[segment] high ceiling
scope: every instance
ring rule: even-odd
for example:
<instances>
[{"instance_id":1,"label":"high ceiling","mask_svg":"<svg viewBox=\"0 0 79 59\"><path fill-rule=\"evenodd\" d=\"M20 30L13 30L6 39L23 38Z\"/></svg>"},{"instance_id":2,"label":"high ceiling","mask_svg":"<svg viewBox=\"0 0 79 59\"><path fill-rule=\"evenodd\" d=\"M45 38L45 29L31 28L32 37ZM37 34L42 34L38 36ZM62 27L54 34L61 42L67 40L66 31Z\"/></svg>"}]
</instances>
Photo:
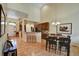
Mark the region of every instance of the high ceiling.
<instances>
[{"instance_id":1,"label":"high ceiling","mask_svg":"<svg viewBox=\"0 0 79 59\"><path fill-rule=\"evenodd\" d=\"M44 4L41 3L8 3L7 5L8 5L8 13L11 18L11 16L10 15L14 16L16 19L19 14L22 17L22 14L24 18L24 15L27 17L27 15L30 20L39 21L40 20L40 9ZM24 15L23 14L24 14ZM26 14L26 15L25 14Z\"/></svg>"},{"instance_id":2,"label":"high ceiling","mask_svg":"<svg viewBox=\"0 0 79 59\"><path fill-rule=\"evenodd\" d=\"M8 8L14 9L19 11L27 13L27 9L30 10L28 9L35 8L40 8L43 7L41 6L45 4L40 3L8 3L7 6L8 4Z\"/></svg>"}]
</instances>

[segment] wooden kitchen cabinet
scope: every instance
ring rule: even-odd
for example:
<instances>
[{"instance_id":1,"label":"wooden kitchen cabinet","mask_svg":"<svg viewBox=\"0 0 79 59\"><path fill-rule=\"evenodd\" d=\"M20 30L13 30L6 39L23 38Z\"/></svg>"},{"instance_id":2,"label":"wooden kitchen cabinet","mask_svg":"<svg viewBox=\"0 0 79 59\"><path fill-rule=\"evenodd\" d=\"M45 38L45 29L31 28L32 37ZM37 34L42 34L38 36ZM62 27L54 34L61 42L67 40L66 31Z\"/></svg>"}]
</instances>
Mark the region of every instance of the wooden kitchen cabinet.
<instances>
[{"instance_id":1,"label":"wooden kitchen cabinet","mask_svg":"<svg viewBox=\"0 0 79 59\"><path fill-rule=\"evenodd\" d=\"M39 31L40 29L41 33L42 39L46 38L48 33L47 34L46 31L48 32L49 30L49 23L47 22L43 23L41 23L36 26Z\"/></svg>"}]
</instances>

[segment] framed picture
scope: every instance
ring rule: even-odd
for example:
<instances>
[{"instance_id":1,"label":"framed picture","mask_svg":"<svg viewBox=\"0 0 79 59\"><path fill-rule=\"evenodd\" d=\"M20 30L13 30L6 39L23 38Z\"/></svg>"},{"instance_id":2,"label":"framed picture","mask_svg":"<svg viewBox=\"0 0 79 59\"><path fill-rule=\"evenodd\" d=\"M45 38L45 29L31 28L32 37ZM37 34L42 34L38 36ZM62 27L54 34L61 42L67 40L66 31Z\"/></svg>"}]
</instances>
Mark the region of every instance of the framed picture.
<instances>
[{"instance_id":1,"label":"framed picture","mask_svg":"<svg viewBox=\"0 0 79 59\"><path fill-rule=\"evenodd\" d=\"M66 34L72 34L72 23L62 23L64 24L57 25L57 33Z\"/></svg>"},{"instance_id":2,"label":"framed picture","mask_svg":"<svg viewBox=\"0 0 79 59\"><path fill-rule=\"evenodd\" d=\"M6 18L2 5L0 3L0 37L5 33L5 29L6 21L5 23Z\"/></svg>"}]
</instances>

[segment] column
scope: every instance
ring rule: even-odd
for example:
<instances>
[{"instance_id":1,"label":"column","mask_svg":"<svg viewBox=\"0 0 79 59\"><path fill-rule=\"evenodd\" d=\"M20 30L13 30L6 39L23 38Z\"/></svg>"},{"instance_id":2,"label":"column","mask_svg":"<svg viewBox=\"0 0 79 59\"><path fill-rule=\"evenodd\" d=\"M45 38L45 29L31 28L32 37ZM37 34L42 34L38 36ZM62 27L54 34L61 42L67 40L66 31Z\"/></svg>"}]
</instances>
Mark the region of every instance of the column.
<instances>
[{"instance_id":1,"label":"column","mask_svg":"<svg viewBox=\"0 0 79 59\"><path fill-rule=\"evenodd\" d=\"M25 26L25 21L24 20L26 19L22 19L22 41L23 39L26 43L26 34L25 29L24 26L25 28L24 24Z\"/></svg>"}]
</instances>

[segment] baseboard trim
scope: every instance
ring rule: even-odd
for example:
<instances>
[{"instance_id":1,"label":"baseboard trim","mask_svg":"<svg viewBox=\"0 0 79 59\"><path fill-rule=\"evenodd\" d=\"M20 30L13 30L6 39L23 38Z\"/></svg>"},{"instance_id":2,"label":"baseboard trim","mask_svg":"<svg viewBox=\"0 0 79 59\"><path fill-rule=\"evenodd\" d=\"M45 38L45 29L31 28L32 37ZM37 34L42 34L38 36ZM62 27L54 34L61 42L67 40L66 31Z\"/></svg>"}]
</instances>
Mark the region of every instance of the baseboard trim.
<instances>
[{"instance_id":1,"label":"baseboard trim","mask_svg":"<svg viewBox=\"0 0 79 59\"><path fill-rule=\"evenodd\" d=\"M72 46L79 47L79 43L71 43Z\"/></svg>"}]
</instances>

